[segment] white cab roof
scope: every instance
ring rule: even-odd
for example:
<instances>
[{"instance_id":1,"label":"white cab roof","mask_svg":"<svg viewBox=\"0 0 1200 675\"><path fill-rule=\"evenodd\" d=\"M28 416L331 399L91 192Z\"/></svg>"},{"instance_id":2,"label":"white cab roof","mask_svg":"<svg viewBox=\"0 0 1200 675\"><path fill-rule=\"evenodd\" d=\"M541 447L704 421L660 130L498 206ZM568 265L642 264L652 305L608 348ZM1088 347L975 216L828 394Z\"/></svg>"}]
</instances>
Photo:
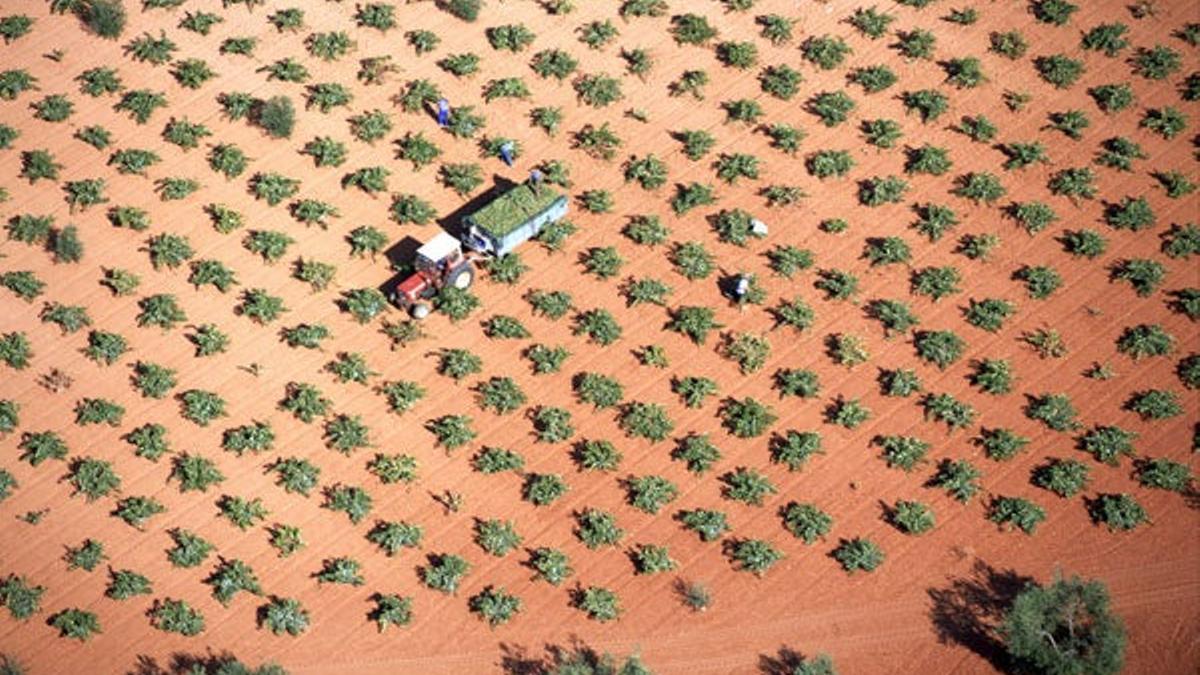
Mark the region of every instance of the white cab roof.
<instances>
[{"instance_id":1,"label":"white cab roof","mask_svg":"<svg viewBox=\"0 0 1200 675\"><path fill-rule=\"evenodd\" d=\"M417 250L417 255L433 261L438 261L448 256L460 248L460 241L455 237L445 232L441 232Z\"/></svg>"}]
</instances>

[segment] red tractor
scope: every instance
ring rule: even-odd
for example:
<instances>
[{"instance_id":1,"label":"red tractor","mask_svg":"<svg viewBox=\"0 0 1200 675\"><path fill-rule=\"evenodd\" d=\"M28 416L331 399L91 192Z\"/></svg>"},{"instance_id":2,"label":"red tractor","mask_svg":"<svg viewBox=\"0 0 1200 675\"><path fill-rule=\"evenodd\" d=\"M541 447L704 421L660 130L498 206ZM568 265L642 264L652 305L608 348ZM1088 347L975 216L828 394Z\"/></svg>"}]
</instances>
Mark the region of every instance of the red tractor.
<instances>
[{"instance_id":1,"label":"red tractor","mask_svg":"<svg viewBox=\"0 0 1200 675\"><path fill-rule=\"evenodd\" d=\"M394 287L390 299L397 307L409 311L414 318L423 319L431 312L430 301L442 287L452 286L462 289L468 288L473 282L475 274L473 255L464 255L460 240L443 231L420 247L416 253L415 265L416 271Z\"/></svg>"}]
</instances>

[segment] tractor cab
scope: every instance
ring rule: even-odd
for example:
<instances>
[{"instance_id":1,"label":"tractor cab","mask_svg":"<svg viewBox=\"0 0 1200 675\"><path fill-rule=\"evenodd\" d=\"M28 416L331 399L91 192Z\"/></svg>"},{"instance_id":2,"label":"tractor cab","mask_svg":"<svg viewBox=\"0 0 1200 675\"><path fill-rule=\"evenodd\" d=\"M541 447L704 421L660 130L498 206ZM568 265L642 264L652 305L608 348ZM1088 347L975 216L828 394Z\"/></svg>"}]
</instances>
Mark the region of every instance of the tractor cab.
<instances>
[{"instance_id":1,"label":"tractor cab","mask_svg":"<svg viewBox=\"0 0 1200 675\"><path fill-rule=\"evenodd\" d=\"M416 253L414 273L399 283L389 296L398 307L408 310L414 318L422 319L432 311L429 302L444 286L453 286L460 289L466 289L473 283L474 269L472 261L463 254L460 241L446 232L441 232L418 249Z\"/></svg>"},{"instance_id":2,"label":"tractor cab","mask_svg":"<svg viewBox=\"0 0 1200 675\"><path fill-rule=\"evenodd\" d=\"M442 232L420 247L416 252L415 267L418 272L422 272L434 278L441 277L449 269L461 264L464 260L460 241L448 233Z\"/></svg>"}]
</instances>

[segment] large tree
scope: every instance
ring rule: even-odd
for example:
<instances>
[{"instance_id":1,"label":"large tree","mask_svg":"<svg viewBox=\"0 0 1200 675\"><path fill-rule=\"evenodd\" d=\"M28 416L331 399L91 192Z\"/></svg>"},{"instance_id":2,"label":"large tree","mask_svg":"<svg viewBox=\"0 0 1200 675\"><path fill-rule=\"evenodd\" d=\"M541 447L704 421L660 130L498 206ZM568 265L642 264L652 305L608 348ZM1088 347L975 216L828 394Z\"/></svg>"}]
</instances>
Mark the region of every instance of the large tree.
<instances>
[{"instance_id":1,"label":"large tree","mask_svg":"<svg viewBox=\"0 0 1200 675\"><path fill-rule=\"evenodd\" d=\"M1031 585L1017 595L1005 617L1001 630L1009 654L1022 670L1055 675L1104 675L1118 673L1123 665L1126 637L1122 622L1110 611L1108 590L1102 583L1074 577L1067 579L1057 578L1049 585Z\"/></svg>"}]
</instances>

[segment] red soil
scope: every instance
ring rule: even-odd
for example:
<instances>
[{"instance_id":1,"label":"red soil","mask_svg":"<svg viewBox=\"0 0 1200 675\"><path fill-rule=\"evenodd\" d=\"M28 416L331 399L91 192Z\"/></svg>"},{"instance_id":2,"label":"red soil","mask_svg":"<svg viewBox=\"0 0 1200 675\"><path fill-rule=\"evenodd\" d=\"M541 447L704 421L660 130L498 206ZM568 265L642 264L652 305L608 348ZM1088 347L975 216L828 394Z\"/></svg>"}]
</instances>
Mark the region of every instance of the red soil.
<instances>
[{"instance_id":1,"label":"red soil","mask_svg":"<svg viewBox=\"0 0 1200 675\"><path fill-rule=\"evenodd\" d=\"M1029 471L1049 457L1081 457L1071 438L1024 418L1022 393L1067 392L1085 424L1115 424L1138 433L1138 451L1196 465L1187 445L1198 411L1195 395L1185 397L1186 415L1148 424L1120 407L1132 392L1152 387L1183 391L1172 372L1176 358L1133 362L1115 353L1114 340L1126 325L1158 322L1179 339L1175 357L1200 349L1194 325L1165 309L1163 291L1145 300L1105 278L1110 262L1155 255L1170 271L1164 290L1199 285L1200 269L1159 255L1156 233L1196 215L1196 199L1166 200L1145 175L1097 169L1101 196L1147 195L1160 223L1150 235L1107 230L1100 200L1074 205L1046 194L1045 181L1056 168L1086 164L1098 141L1120 133L1135 137L1150 157L1142 167L1194 169L1190 148L1135 128L1139 110L1093 118L1083 142L1040 129L1049 111L1094 108L1084 91L1095 84L1132 78L1141 108L1172 104L1200 119L1168 86L1128 77L1116 61L1076 50L1077 29L1118 19L1116 9L1085 5L1067 29L1038 25L1024 12L986 4L975 27L955 27L937 19L949 7L894 8L897 29L936 28L939 57L977 55L992 81L976 90L950 93L952 108L936 125L906 117L893 92L940 85L941 69L899 61L886 40L869 42L838 23L858 5L838 2L804 7L798 36L841 33L856 50L844 68L824 73L802 63L795 47L757 41L762 65L787 62L806 73L802 97L784 103L761 94L753 76L719 66L710 49L674 46L664 18L619 22L621 46L649 48L658 62L647 83L625 77L625 101L599 111L576 105L571 87L539 80L524 66L532 52L558 45L582 58L581 72L623 72L616 45L595 53L575 41L572 28L613 8L587 5L567 17L550 17L532 4L495 3L477 24L465 25L424 3L401 8L401 29L385 34L352 28L350 3L306 3L309 27L351 30L358 51L334 65L303 58L315 81L354 85L350 109L301 115L290 142L265 142L257 129L220 119L219 91L300 95L299 86L268 82L255 68L287 55L302 56L304 32L276 37L263 18L288 2L274 0L251 14L236 7L207 39L172 28L182 13L135 12L121 44L95 40L37 6L35 32L0 52L38 77L41 91L0 106L0 121L23 129L18 149L48 148L64 166L62 179L105 176L110 204L147 207L155 224L146 234L112 229L101 207L70 216L55 186L18 184L19 152L0 153L0 182L13 193L2 214L45 213L80 226L88 257L78 266L58 266L21 244L5 243L3 269L32 269L49 282L46 299L87 306L96 328L123 333L133 349L119 364L102 369L83 357L86 331L65 337L36 318L39 307L0 295L0 332L26 330L37 352L31 369L3 372L0 396L22 403L21 431L58 430L76 456L108 459L122 478L121 494L154 496L168 508L141 533L110 517L111 497L93 505L73 497L57 462L33 468L16 460L19 432L1 441L5 465L21 482L0 523L0 574L19 573L46 587L42 613L26 624L0 619L0 645L39 672L125 672L144 656L164 666L173 652L228 651L251 663L270 658L297 672L480 672L573 638L618 654L637 649L656 672L747 672L782 648L831 654L841 672L988 672L988 651L940 638L931 616L955 579L972 578L979 565L1045 581L1057 570L1104 580L1129 631L1128 672L1189 672L1200 662L1200 574L1197 512L1178 495L1137 487L1127 460L1117 469L1093 462L1088 492L1132 492L1155 521L1131 533L1113 534L1090 523L1081 498L1062 500L1029 484ZM352 260L342 237L360 223L385 227L394 240L430 237L434 230L389 224L386 200L339 189L342 173L364 165L388 165L393 191L420 194L449 215L462 201L437 184L434 166L416 174L393 158L392 140L417 129L438 140L445 161L476 161L476 146L435 134L429 117L402 114L388 102L403 81L423 77L435 81L454 104L473 103L489 117L488 131L520 139L527 158L569 159L576 187L614 190L619 208L611 215L572 214L579 231L557 255L530 244L520 252L531 270L516 287L480 283L482 310L458 325L431 318L429 339L393 352L376 324L358 326L336 307L337 290L382 284L390 275L383 260ZM712 304L728 331L769 332L774 320L759 307L740 312L720 299L714 279L689 283L671 270L663 248L639 248L618 235L627 215L658 212L677 241L703 240L724 272L754 271L772 300L802 295L817 311L816 325L802 336L776 329L768 366L748 378L717 353L715 338L702 348L663 328L664 308L625 308L616 281L584 277L576 257L593 245L615 245L627 262L620 277L660 277L675 289L669 305ZM943 372L916 362L909 339L886 340L856 305L823 301L808 271L792 281L770 275L763 252L786 242L815 250L818 267L854 271L864 299L906 296L908 268L872 269L859 257L864 236L904 236L914 247L913 267L956 264L965 274L964 292L939 303L910 299L925 328L954 329L970 343L965 358ZM620 156L653 152L669 162L673 183L716 182L707 163L684 158L668 131L703 127L719 138L714 152L748 152L764 160L763 180L717 187L721 203L679 219L669 213L667 187L653 194L622 185L619 163L597 162L525 125L529 103L500 101L484 107L478 91L491 77L524 76L540 105L562 105L568 131L607 121L625 142ZM172 115L186 115L252 155L251 172L272 170L304 179L299 195L334 202L342 214L328 230L297 226L282 207L265 208L246 193L244 178L226 182L205 167L206 147L185 154L154 135ZM678 436L708 432L724 454L715 471L697 479L668 456L674 444L625 439L611 412L594 413L571 395L571 375L587 370L619 376L629 398L667 405ZM190 528L217 545L217 555L251 564L269 594L298 598L312 615L303 638L274 637L254 624L259 598L241 596L224 609L202 583L218 557L190 570L171 568L163 553L171 527ZM690 411L669 391L671 375L705 374L721 384L721 395L768 400L780 417L773 430L821 430L826 451L798 473L770 463L765 438L738 440L721 431L715 402ZM522 414L499 417L475 407L471 386L492 374L512 376L535 404L561 405L573 411L577 438L609 438L626 457L616 475L579 474L565 444L537 444ZM625 614L613 625L596 624L568 605L568 589L531 581L523 552L491 559L471 541L473 517L512 519L528 547L555 546L569 553L578 583L608 587L620 596ZM878 367L917 367L927 391L950 393L976 407L983 427L1008 426L1034 441L1007 464L988 461L970 441L975 429L948 434L924 421L915 400L882 398L875 380ZM234 314L235 296L189 287L186 270L154 272L139 246L161 230L187 234L200 258L217 257L237 271L241 289L263 287L285 299L289 313L264 328ZM955 167L946 177L914 177L904 204L866 210L855 201L854 180L903 172L903 150L879 151L860 143L858 119L897 118L912 146L925 141L951 148ZM97 281L104 266L123 266L143 276L141 293L174 292L194 324L215 322L234 339L228 354L196 360L183 332L135 328L136 297L114 299ZM1048 511L1035 536L1000 532L985 519L986 495L965 506L922 484L942 457L968 458L983 469L986 494L1029 497ZM804 127L805 149L844 148L859 162L849 178L817 182L751 128L724 124L719 100L758 98L771 120ZM335 401L336 412L363 415L376 448L345 457L323 447L319 425L305 425L275 407L289 381L313 382ZM158 202L147 178L119 176L65 130L96 122L112 129L115 147L151 147L164 158L149 176L194 176L205 188L183 202ZM703 506L728 511L735 536L768 539L787 557L761 579L733 570L718 543L702 543L670 518L676 510ZM322 467L321 483L367 486L376 504L359 525L275 486L263 467L286 455L305 457ZM181 494L167 479L171 463L136 459L120 435L152 420L169 426L174 448L213 458L228 479L207 494ZM212 389L228 400L229 416L203 429L179 418L177 402L142 400L128 385L129 368L141 358L179 370L179 388ZM1043 199L1064 219L1032 238L991 209L946 194L953 176L973 170L1000 173L1012 200ZM76 95L75 74L102 61L117 63L126 84L166 91L172 104L143 127L111 112L112 100ZM522 297L528 288L569 289L578 308L607 307L625 328L622 340L604 349L571 335L569 322L534 317ZM858 107L848 124L827 130L798 103L812 93L840 88L849 67L889 62L903 78L893 91L869 96L848 88ZM984 51L988 32L1016 25L1027 34L1035 55L1061 50L1085 61L1089 71L1071 91L1057 92L1037 78L1029 58L1014 64ZM176 86L167 72L119 56L125 39L167 28L182 57L202 56L222 75L193 93ZM362 352L382 380L416 379L429 393L413 412L397 417L369 387L337 383L321 368L339 351ZM467 461L483 445L524 453L529 471L565 475L571 492L550 507L520 501L520 477L475 474ZM947 127L962 115L981 113L999 123L1002 141L1042 140L1054 164L1012 173L999 171L1001 152L967 142ZM105 572L66 571L61 552L87 537L104 541L111 565L149 575L155 593L121 603L104 598ZM261 497L275 522L299 525L309 546L278 560L263 526L242 533L214 515L220 494ZM250 228L282 229L297 240L284 262L265 266L240 245L242 234L216 234L200 209L213 201L244 211ZM718 242L701 215L741 206L770 222L772 235L743 249ZM807 547L781 529L777 509L792 500L816 502L836 519L830 541ZM918 435L934 444L928 467L910 474L886 467L868 441L878 433ZM144 614L155 598L183 598L206 615L207 630L191 640L155 631ZM743 465L768 474L779 490L759 509L720 499L716 476ZM679 497L656 517L627 507L618 478L661 474L680 486ZM626 532L622 547L589 552L572 534L574 509L610 509ZM524 610L510 625L491 630L467 611L465 600L489 584L521 596ZM364 538L376 519L405 519L425 527L424 548L389 559ZM456 597L423 588L415 569L438 551L464 555L473 567ZM1000 398L982 395L967 383L968 362L981 357L1012 358L1019 390ZM889 558L874 574L846 575L828 555L840 536L875 539ZM964 221L952 235L930 245L910 229L909 202L950 203ZM884 523L879 504L919 497L937 513L937 529L917 539ZM380 485L364 466L375 450L416 455L422 480L412 488ZM239 458L220 450L222 430L254 420L271 422L276 450ZM55 638L44 617L72 605L98 613L104 633L85 644ZM447 457L422 425L436 416L462 413L474 417L477 441ZM1020 312L997 334L963 324L959 307L986 296L1012 299ZM413 625L378 634L366 617L375 591L414 597ZM74 427L70 410L84 396L109 397L127 408L121 428ZM1049 301L1030 300L1010 273L1025 262L1053 264L1066 283ZM814 369L824 388L815 401L779 400L769 375L782 367ZM824 354L823 338L838 331L866 336L873 359L852 371L834 366ZM1085 226L1104 230L1111 247L1099 260L1079 263L1054 242L1058 232ZM435 349L465 347L484 358L484 374L457 385L435 373ZM491 51L482 34L488 25L523 22L540 34L532 49L514 57ZM376 106L393 112L394 132L373 148L350 138L345 117ZM702 6L729 40L757 37L753 14L795 11L790 3L763 1L746 16ZM680 574L635 577L625 550L637 542L667 545ZM295 151L318 133L346 140L352 157L339 169L316 169ZM323 353L281 348L276 330L303 322L325 324L336 335ZM520 353L534 342L565 345L573 352L561 374L533 377ZM1151 45L1190 17L1182 3L1169 3L1153 21L1130 21L1134 45ZM822 410L837 394L862 400L874 417L853 432L822 423ZM33 121L24 105L34 96L69 91L77 112L64 126ZM1063 360L1041 361L1017 341L1022 332L1048 325L1061 331L1071 351ZM336 555L360 560L367 585L320 587L311 575ZM352 83L356 58L393 53L403 69L384 87ZM337 264L335 288L318 294L289 276L299 255ZM998 232L1005 243L987 264L952 255L958 233ZM800 209L767 212L755 190L772 183L801 184L812 196ZM535 335L531 340L488 341L477 322L494 313L518 316ZM705 68L713 78L703 103L666 96L666 85L689 68ZM716 605L704 614L686 614L671 588L678 577L712 587ZM467 49L485 56L483 73L459 82L439 72L435 59ZM258 33L262 41L254 60L215 55L220 39ZM420 26L444 38L436 54L413 59L401 35ZM34 382L52 366L76 377L72 390L51 396ZM652 342L667 349L671 369L639 367L632 351ZM1026 113L1009 114L999 102L1005 88L1036 94ZM430 497L450 488L466 495L464 511L447 517ZM1121 377L1102 384L1078 376L1090 363L1111 361ZM851 223L842 235L820 233L815 224L835 215ZM48 505L50 513L39 527L18 522L16 515ZM484 168L520 180L528 160L512 171L489 159ZM649 111L649 125L618 116L628 105ZM55 46L68 49L61 65L38 57ZM257 379L237 368L253 362L264 365ZM1183 74L1197 67L1190 49Z\"/></svg>"}]
</instances>

